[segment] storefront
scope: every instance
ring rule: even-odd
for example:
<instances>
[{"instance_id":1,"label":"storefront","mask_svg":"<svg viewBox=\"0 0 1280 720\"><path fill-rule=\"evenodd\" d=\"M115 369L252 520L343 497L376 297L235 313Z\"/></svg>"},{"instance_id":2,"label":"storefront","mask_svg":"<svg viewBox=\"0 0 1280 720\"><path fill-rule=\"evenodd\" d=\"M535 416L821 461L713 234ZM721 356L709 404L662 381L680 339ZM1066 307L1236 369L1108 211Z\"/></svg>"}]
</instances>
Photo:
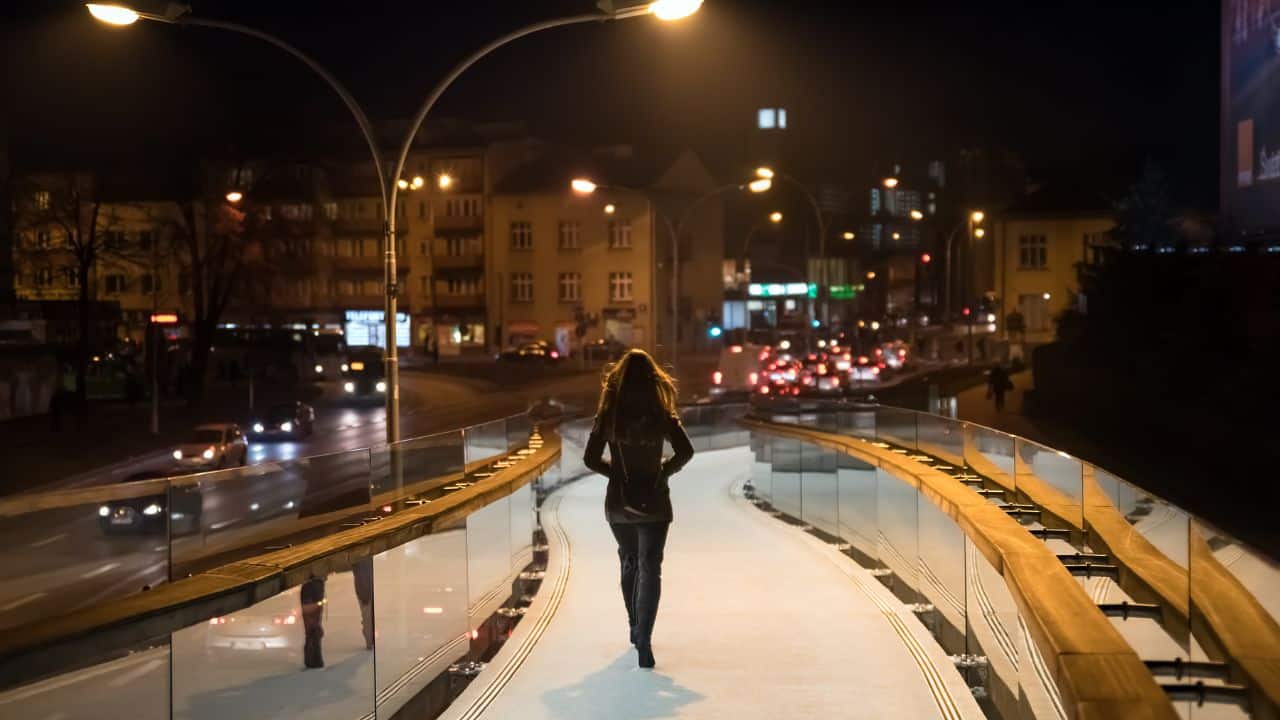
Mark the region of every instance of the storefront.
<instances>
[{"instance_id":1,"label":"storefront","mask_svg":"<svg viewBox=\"0 0 1280 720\"><path fill-rule=\"evenodd\" d=\"M344 314L344 324L343 328L348 346L375 346L386 349L385 332L385 312L381 310L346 310ZM410 346L412 339L410 319L408 313L397 313L396 332L396 347L406 348Z\"/></svg>"}]
</instances>

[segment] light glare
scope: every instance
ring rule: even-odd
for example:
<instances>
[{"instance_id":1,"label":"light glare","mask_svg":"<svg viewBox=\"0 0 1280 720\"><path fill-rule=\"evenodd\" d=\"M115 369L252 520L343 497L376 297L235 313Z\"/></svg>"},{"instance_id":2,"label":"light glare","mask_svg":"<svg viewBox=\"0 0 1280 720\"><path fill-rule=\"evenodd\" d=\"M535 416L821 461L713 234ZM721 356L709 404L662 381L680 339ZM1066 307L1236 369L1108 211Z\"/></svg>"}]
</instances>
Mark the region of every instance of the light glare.
<instances>
[{"instance_id":1,"label":"light glare","mask_svg":"<svg viewBox=\"0 0 1280 720\"><path fill-rule=\"evenodd\" d=\"M135 11L126 7L116 5L96 4L86 4L87 9L96 20L115 26L127 26L136 22L139 18L139 14Z\"/></svg>"},{"instance_id":2,"label":"light glare","mask_svg":"<svg viewBox=\"0 0 1280 720\"><path fill-rule=\"evenodd\" d=\"M756 169L755 173L758 178L768 179L772 179L775 175L774 171L770 168L766 167L760 167Z\"/></svg>"},{"instance_id":3,"label":"light glare","mask_svg":"<svg viewBox=\"0 0 1280 720\"><path fill-rule=\"evenodd\" d=\"M236 203L240 202L243 198L243 194L241 192L232 190L225 194L225 198L228 202L232 203Z\"/></svg>"},{"instance_id":4,"label":"light glare","mask_svg":"<svg viewBox=\"0 0 1280 720\"><path fill-rule=\"evenodd\" d=\"M770 221L774 223L780 223L783 219L783 214L778 211L773 211L769 216Z\"/></svg>"},{"instance_id":5,"label":"light glare","mask_svg":"<svg viewBox=\"0 0 1280 720\"><path fill-rule=\"evenodd\" d=\"M649 5L650 12L659 19L665 21L679 20L695 13L701 7L703 0L656 0Z\"/></svg>"},{"instance_id":6,"label":"light glare","mask_svg":"<svg viewBox=\"0 0 1280 720\"><path fill-rule=\"evenodd\" d=\"M446 190L450 188L454 180L450 174L446 173L443 173L438 176L437 181L438 188L442 190Z\"/></svg>"},{"instance_id":7,"label":"light glare","mask_svg":"<svg viewBox=\"0 0 1280 720\"><path fill-rule=\"evenodd\" d=\"M571 181L571 189L576 193L582 195L588 195L594 193L597 188L597 184L586 178L576 178Z\"/></svg>"},{"instance_id":8,"label":"light glare","mask_svg":"<svg viewBox=\"0 0 1280 720\"><path fill-rule=\"evenodd\" d=\"M749 183L748 186L749 190L754 193L761 193L766 192L772 188L772 181L768 178L760 178Z\"/></svg>"},{"instance_id":9,"label":"light glare","mask_svg":"<svg viewBox=\"0 0 1280 720\"><path fill-rule=\"evenodd\" d=\"M973 223L982 223L985 218L985 213L981 211L974 211L971 216Z\"/></svg>"}]
</instances>

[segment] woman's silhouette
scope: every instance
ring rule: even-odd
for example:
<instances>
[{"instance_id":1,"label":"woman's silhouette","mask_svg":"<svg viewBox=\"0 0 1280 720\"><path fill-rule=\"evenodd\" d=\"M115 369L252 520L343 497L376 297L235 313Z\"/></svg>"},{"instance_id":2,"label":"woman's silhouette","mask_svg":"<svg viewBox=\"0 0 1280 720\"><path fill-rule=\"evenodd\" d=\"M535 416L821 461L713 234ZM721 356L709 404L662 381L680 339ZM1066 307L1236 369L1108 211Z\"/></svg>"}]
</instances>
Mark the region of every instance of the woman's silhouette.
<instances>
[{"instance_id":1,"label":"woman's silhouette","mask_svg":"<svg viewBox=\"0 0 1280 720\"><path fill-rule=\"evenodd\" d=\"M584 463L590 469L608 478L605 502L606 517L617 541L621 566L621 587L631 628L631 643L637 647L640 667L652 668L655 663L650 642L660 594L660 571L666 537L672 517L668 480L692 458L693 449L676 411L676 388L673 380L645 351L632 349L605 372L595 423L587 444ZM674 451L673 457L663 460L663 440L669 441ZM602 459L606 443L610 451L610 461Z\"/></svg>"}]
</instances>

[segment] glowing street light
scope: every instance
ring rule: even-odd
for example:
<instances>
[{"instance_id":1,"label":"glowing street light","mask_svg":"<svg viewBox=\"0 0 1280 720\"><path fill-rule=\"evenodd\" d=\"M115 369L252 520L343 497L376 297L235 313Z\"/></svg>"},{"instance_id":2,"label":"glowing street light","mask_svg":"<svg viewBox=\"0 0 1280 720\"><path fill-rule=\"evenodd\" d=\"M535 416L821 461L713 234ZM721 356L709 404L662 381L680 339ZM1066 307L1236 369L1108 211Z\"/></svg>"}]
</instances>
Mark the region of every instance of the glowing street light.
<instances>
[{"instance_id":1,"label":"glowing street light","mask_svg":"<svg viewBox=\"0 0 1280 720\"><path fill-rule=\"evenodd\" d=\"M888 177L883 180L883 184L885 188L892 189L897 187L900 181L895 177Z\"/></svg>"},{"instance_id":2,"label":"glowing street light","mask_svg":"<svg viewBox=\"0 0 1280 720\"><path fill-rule=\"evenodd\" d=\"M748 183L748 189L753 193L763 193L769 191L772 186L772 180L769 178L760 178Z\"/></svg>"},{"instance_id":3,"label":"glowing street light","mask_svg":"<svg viewBox=\"0 0 1280 720\"><path fill-rule=\"evenodd\" d=\"M1052 297L1051 293L1047 292L1045 292L1042 297L1045 301L1049 301Z\"/></svg>"},{"instance_id":4,"label":"glowing street light","mask_svg":"<svg viewBox=\"0 0 1280 720\"><path fill-rule=\"evenodd\" d=\"M574 178L570 184L572 191L580 195L589 195L595 192L598 186L591 180L583 178Z\"/></svg>"},{"instance_id":5,"label":"glowing street light","mask_svg":"<svg viewBox=\"0 0 1280 720\"><path fill-rule=\"evenodd\" d=\"M772 223L776 224L780 223L783 219L783 214L779 211L770 212L769 219Z\"/></svg>"},{"instance_id":6,"label":"glowing street light","mask_svg":"<svg viewBox=\"0 0 1280 720\"><path fill-rule=\"evenodd\" d=\"M892 239L896 241L900 240L902 235L898 232L893 232L892 235Z\"/></svg>"},{"instance_id":7,"label":"glowing street light","mask_svg":"<svg viewBox=\"0 0 1280 720\"><path fill-rule=\"evenodd\" d=\"M648 5L648 11L654 15L658 20L669 21L682 19L691 15L698 11L704 0L656 0Z\"/></svg>"},{"instance_id":8,"label":"glowing street light","mask_svg":"<svg viewBox=\"0 0 1280 720\"><path fill-rule=\"evenodd\" d=\"M982 211L974 211L971 215L972 222L976 224L982 223L985 218L985 213Z\"/></svg>"},{"instance_id":9,"label":"glowing street light","mask_svg":"<svg viewBox=\"0 0 1280 720\"><path fill-rule=\"evenodd\" d=\"M239 203L243 198L243 192L233 190L226 193L225 198L228 202L233 203Z\"/></svg>"},{"instance_id":10,"label":"glowing street light","mask_svg":"<svg viewBox=\"0 0 1280 720\"><path fill-rule=\"evenodd\" d=\"M440 190L448 190L452 185L455 179L448 173L441 173L437 178L437 185Z\"/></svg>"},{"instance_id":11,"label":"glowing street light","mask_svg":"<svg viewBox=\"0 0 1280 720\"><path fill-rule=\"evenodd\" d=\"M414 190L422 188L425 182L423 177L419 176L416 176L411 179L410 185Z\"/></svg>"},{"instance_id":12,"label":"glowing street light","mask_svg":"<svg viewBox=\"0 0 1280 720\"><path fill-rule=\"evenodd\" d=\"M402 178L397 181L397 186L402 190L406 190L409 188L409 184L408 180Z\"/></svg>"},{"instance_id":13,"label":"glowing street light","mask_svg":"<svg viewBox=\"0 0 1280 720\"><path fill-rule=\"evenodd\" d=\"M760 167L756 169L755 173L758 178L769 179L773 179L775 175L774 171L770 168L766 167Z\"/></svg>"},{"instance_id":14,"label":"glowing street light","mask_svg":"<svg viewBox=\"0 0 1280 720\"><path fill-rule=\"evenodd\" d=\"M910 210L910 216L913 221L920 221L924 219L924 214L919 210Z\"/></svg>"},{"instance_id":15,"label":"glowing street light","mask_svg":"<svg viewBox=\"0 0 1280 720\"><path fill-rule=\"evenodd\" d=\"M877 321L872 321L870 325L871 329L874 331L878 331L880 328L880 323Z\"/></svg>"},{"instance_id":16,"label":"glowing street light","mask_svg":"<svg viewBox=\"0 0 1280 720\"><path fill-rule=\"evenodd\" d=\"M876 278L877 274L873 271L868 271L865 276L867 280L873 280Z\"/></svg>"},{"instance_id":17,"label":"glowing street light","mask_svg":"<svg viewBox=\"0 0 1280 720\"><path fill-rule=\"evenodd\" d=\"M141 18L139 13L129 8L117 5L105 4L91 4L85 5L94 18L109 25L120 26L129 26Z\"/></svg>"},{"instance_id":18,"label":"glowing street light","mask_svg":"<svg viewBox=\"0 0 1280 720\"><path fill-rule=\"evenodd\" d=\"M980 239L985 236L986 232L984 228L976 228L974 231L974 237Z\"/></svg>"},{"instance_id":19,"label":"glowing street light","mask_svg":"<svg viewBox=\"0 0 1280 720\"><path fill-rule=\"evenodd\" d=\"M849 231L845 231L842 236L845 241L853 241L856 237L856 233Z\"/></svg>"},{"instance_id":20,"label":"glowing street light","mask_svg":"<svg viewBox=\"0 0 1280 720\"><path fill-rule=\"evenodd\" d=\"M604 210L605 214L611 215L616 212L616 206L611 203L604 205Z\"/></svg>"}]
</instances>

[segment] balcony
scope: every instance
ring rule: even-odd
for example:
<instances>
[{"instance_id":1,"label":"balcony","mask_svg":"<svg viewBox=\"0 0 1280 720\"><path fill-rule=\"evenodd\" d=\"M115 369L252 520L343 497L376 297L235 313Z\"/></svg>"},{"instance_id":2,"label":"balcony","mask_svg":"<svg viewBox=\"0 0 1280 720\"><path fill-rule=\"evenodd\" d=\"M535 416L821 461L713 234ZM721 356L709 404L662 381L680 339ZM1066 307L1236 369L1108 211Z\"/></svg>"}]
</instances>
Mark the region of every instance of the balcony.
<instances>
[{"instance_id":1,"label":"balcony","mask_svg":"<svg viewBox=\"0 0 1280 720\"><path fill-rule=\"evenodd\" d=\"M485 297L483 292L466 294L437 294L435 300L435 306L440 309L466 309L483 308L485 304Z\"/></svg>"},{"instance_id":2,"label":"balcony","mask_svg":"<svg viewBox=\"0 0 1280 720\"><path fill-rule=\"evenodd\" d=\"M483 214L452 216L440 214L434 218L434 225L436 232L479 231L484 229L484 218Z\"/></svg>"},{"instance_id":3,"label":"balcony","mask_svg":"<svg viewBox=\"0 0 1280 720\"><path fill-rule=\"evenodd\" d=\"M465 255L433 255L432 259L433 269L438 270L471 269L482 269L484 265L484 258L483 254L469 254Z\"/></svg>"}]
</instances>

